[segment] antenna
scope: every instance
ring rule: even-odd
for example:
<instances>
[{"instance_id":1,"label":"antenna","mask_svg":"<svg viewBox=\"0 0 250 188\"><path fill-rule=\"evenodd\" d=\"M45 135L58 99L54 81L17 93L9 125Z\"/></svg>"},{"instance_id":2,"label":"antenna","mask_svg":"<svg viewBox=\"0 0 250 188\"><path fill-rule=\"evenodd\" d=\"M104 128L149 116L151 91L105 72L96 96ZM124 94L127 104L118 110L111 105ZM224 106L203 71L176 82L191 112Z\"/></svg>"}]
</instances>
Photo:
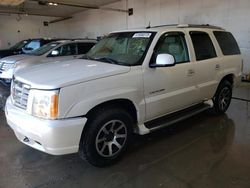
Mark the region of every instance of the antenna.
<instances>
[{"instance_id":1,"label":"antenna","mask_svg":"<svg viewBox=\"0 0 250 188\"><path fill-rule=\"evenodd\" d=\"M149 25L145 28L147 29L151 28L150 23L150 22L149 20Z\"/></svg>"}]
</instances>

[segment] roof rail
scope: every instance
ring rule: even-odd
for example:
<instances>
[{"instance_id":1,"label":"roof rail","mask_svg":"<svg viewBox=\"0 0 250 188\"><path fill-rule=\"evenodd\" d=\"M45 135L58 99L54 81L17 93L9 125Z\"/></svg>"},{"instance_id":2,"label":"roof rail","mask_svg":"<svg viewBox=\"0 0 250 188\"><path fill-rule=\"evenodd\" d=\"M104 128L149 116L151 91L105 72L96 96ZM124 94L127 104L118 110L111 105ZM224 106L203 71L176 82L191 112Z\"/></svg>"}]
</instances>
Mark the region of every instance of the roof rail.
<instances>
[{"instance_id":1,"label":"roof rail","mask_svg":"<svg viewBox=\"0 0 250 188\"><path fill-rule=\"evenodd\" d=\"M167 26L171 27L186 28L205 28L216 29L225 30L224 28L212 25L206 24L199 24L201 25L197 24L168 24L164 25L160 25L154 26L150 27L152 26L147 26L146 29L154 28L163 27L167 27Z\"/></svg>"},{"instance_id":2,"label":"roof rail","mask_svg":"<svg viewBox=\"0 0 250 188\"><path fill-rule=\"evenodd\" d=\"M177 27L182 28L187 28L185 27L194 28L206 28L215 29L219 29L224 30L224 28L212 25L206 24L181 24L177 25Z\"/></svg>"},{"instance_id":3,"label":"roof rail","mask_svg":"<svg viewBox=\"0 0 250 188\"><path fill-rule=\"evenodd\" d=\"M174 26L172 27L176 26L177 28L178 24L165 24L167 25L163 25L151 26L150 25L146 27L146 29L155 28L161 27Z\"/></svg>"}]
</instances>

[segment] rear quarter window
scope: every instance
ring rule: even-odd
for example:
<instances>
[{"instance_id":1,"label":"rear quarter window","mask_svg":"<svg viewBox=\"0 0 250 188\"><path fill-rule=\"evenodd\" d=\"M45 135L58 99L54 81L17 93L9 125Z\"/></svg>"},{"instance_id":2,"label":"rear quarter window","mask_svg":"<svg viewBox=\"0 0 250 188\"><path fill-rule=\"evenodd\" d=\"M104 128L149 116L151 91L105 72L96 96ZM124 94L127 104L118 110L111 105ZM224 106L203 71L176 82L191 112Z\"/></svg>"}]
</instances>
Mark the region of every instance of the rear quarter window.
<instances>
[{"instance_id":1,"label":"rear quarter window","mask_svg":"<svg viewBox=\"0 0 250 188\"><path fill-rule=\"evenodd\" d=\"M213 32L217 40L222 51L223 55L239 55L241 53L238 45L235 39L231 33L229 32L219 31L215 31Z\"/></svg>"}]
</instances>

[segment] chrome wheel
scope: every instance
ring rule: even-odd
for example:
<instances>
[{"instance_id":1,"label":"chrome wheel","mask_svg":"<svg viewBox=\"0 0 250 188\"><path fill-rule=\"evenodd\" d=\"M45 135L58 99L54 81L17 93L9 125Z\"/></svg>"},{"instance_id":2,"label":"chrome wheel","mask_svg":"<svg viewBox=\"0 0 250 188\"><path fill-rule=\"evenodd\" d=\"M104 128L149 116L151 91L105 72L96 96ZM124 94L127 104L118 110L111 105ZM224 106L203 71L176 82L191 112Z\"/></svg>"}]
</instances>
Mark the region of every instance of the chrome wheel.
<instances>
[{"instance_id":1,"label":"chrome wheel","mask_svg":"<svg viewBox=\"0 0 250 188\"><path fill-rule=\"evenodd\" d=\"M127 130L126 126L122 121L118 120L111 120L103 125L99 131L96 137L95 146L96 144L96 149L98 153L99 154L104 157L112 157L121 151L125 144L127 139Z\"/></svg>"},{"instance_id":2,"label":"chrome wheel","mask_svg":"<svg viewBox=\"0 0 250 188\"><path fill-rule=\"evenodd\" d=\"M228 108L229 105L231 100L231 96L232 94L230 88L226 87L224 87L220 93L219 98L219 106L220 110L224 111L224 110Z\"/></svg>"}]
</instances>

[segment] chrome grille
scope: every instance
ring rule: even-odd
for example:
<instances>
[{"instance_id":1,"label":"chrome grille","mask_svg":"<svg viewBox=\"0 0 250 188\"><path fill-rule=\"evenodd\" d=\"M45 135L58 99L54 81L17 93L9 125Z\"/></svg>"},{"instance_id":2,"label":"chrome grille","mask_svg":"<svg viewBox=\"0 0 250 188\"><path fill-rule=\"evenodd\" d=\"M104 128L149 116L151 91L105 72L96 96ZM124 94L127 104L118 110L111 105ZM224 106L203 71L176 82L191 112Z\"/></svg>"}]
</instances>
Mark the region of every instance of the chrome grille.
<instances>
[{"instance_id":1,"label":"chrome grille","mask_svg":"<svg viewBox=\"0 0 250 188\"><path fill-rule=\"evenodd\" d=\"M26 110L27 106L29 93L30 89L30 86L21 82L17 81L18 80L13 80L12 85L11 92L13 104L18 107Z\"/></svg>"}]
</instances>

